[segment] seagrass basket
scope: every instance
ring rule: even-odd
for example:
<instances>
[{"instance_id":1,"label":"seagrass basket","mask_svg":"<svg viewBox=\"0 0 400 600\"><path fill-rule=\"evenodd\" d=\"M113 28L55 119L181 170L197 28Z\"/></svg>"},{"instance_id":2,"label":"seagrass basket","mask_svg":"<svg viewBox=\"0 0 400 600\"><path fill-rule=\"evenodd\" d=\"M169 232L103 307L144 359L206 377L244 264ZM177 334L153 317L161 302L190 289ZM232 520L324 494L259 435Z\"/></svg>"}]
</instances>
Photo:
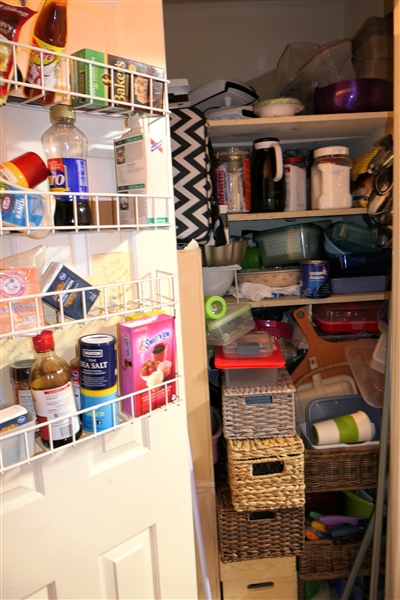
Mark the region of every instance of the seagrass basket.
<instances>
[{"instance_id":1,"label":"seagrass basket","mask_svg":"<svg viewBox=\"0 0 400 600\"><path fill-rule=\"evenodd\" d=\"M294 393L295 389L287 370L283 368L278 370L278 381L274 386L233 388L223 384L222 389L222 409L224 438L229 439L249 439L256 438L289 437L295 436L295 416Z\"/></svg>"},{"instance_id":2,"label":"seagrass basket","mask_svg":"<svg viewBox=\"0 0 400 600\"><path fill-rule=\"evenodd\" d=\"M304 479L307 493L372 488L376 488L379 462L379 446L365 446L344 448L315 450L305 449Z\"/></svg>"},{"instance_id":3,"label":"seagrass basket","mask_svg":"<svg viewBox=\"0 0 400 600\"><path fill-rule=\"evenodd\" d=\"M276 558L301 555L304 548L304 507L282 508L274 511L236 512L233 508L229 487L226 483L220 482L217 489L217 510L219 549L221 562L225 563L266 558Z\"/></svg>"},{"instance_id":4,"label":"seagrass basket","mask_svg":"<svg viewBox=\"0 0 400 600\"><path fill-rule=\"evenodd\" d=\"M304 468L304 445L297 435L293 437L285 437L262 439L238 440L226 440L228 473L228 477L233 506L236 511L243 511L272 510L282 508L291 508L304 505L305 501Z\"/></svg>"},{"instance_id":5,"label":"seagrass basket","mask_svg":"<svg viewBox=\"0 0 400 600\"><path fill-rule=\"evenodd\" d=\"M313 580L333 579L338 578L347 577L350 573L357 557L362 541L357 541L344 544L334 544L329 540L315 540L317 541L306 540L303 554L297 558L297 569L299 579L308 581ZM359 576L369 576L372 562L372 543L365 556L359 572ZM385 565L385 557L386 537L382 535L380 557L380 571L383 572Z\"/></svg>"}]
</instances>

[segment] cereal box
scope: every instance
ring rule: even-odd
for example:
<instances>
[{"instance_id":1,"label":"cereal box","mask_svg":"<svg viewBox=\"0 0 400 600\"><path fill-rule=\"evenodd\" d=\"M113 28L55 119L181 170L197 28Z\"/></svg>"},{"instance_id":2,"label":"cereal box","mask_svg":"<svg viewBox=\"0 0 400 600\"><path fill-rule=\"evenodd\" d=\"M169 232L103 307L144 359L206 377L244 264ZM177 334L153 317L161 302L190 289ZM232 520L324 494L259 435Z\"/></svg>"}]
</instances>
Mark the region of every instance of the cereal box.
<instances>
[{"instance_id":1,"label":"cereal box","mask_svg":"<svg viewBox=\"0 0 400 600\"><path fill-rule=\"evenodd\" d=\"M151 411L159 408L176 399L176 381L168 382L176 378L176 348L174 318L165 314L152 315L143 315L143 318L119 324L119 341L121 384L122 395L143 391L133 396L134 416L139 417L149 412L151 402ZM130 398L123 400L123 409L127 414L132 414L132 404Z\"/></svg>"}]
</instances>

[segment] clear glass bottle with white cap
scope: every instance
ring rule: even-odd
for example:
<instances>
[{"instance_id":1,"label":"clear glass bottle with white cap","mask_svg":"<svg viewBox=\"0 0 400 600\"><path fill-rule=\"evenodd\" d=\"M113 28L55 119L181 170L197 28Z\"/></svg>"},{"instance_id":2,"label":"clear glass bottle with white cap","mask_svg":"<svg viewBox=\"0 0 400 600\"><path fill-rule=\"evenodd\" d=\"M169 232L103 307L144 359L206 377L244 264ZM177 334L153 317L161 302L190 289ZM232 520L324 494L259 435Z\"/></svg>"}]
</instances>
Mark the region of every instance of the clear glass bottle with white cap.
<instances>
[{"instance_id":1,"label":"clear glass bottle with white cap","mask_svg":"<svg viewBox=\"0 0 400 600\"><path fill-rule=\"evenodd\" d=\"M333 146L316 149L313 154L314 160L311 170L311 209L343 209L352 207L352 196L350 190L350 173L352 165L352 160L349 155L349 148L342 146Z\"/></svg>"}]
</instances>

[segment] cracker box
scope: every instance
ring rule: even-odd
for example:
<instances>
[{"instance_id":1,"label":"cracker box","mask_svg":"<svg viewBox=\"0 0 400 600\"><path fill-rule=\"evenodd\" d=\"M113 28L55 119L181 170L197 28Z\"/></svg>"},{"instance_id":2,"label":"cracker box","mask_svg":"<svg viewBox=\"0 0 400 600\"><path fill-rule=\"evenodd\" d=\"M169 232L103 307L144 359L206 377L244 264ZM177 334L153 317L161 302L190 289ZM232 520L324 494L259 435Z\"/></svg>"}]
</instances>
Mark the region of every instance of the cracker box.
<instances>
[{"instance_id":1,"label":"cracker box","mask_svg":"<svg viewBox=\"0 0 400 600\"><path fill-rule=\"evenodd\" d=\"M149 399L151 402L151 411L161 407L176 399L176 381L167 382L176 378L176 347L174 318L164 314L153 314L119 324L119 341L121 384L122 395L144 391L133 396L134 416L139 417L149 412ZM131 398L123 400L123 411L132 415Z\"/></svg>"},{"instance_id":2,"label":"cracker box","mask_svg":"<svg viewBox=\"0 0 400 600\"><path fill-rule=\"evenodd\" d=\"M97 65L78 61L74 61L71 78L71 83L73 92L95 96L91 103L89 99L73 97L72 102L73 106L81 106L86 104L85 109L91 110L109 106L109 102L105 101L104 98L112 99L115 103L108 111L113 112L126 112L130 107L118 104L118 101L126 103L134 102L138 107L137 112L148 112L150 107L151 85L153 89L152 97L153 103L153 108L162 109L164 102L164 82L155 80L151 84L149 79L145 77L140 77L140 73L150 75L162 79L164 78L164 69L128 59L85 48L71 55L101 64ZM133 89L134 97L132 100L131 93L132 77L129 73L133 74ZM107 66L125 70L130 73L106 67Z\"/></svg>"}]
</instances>

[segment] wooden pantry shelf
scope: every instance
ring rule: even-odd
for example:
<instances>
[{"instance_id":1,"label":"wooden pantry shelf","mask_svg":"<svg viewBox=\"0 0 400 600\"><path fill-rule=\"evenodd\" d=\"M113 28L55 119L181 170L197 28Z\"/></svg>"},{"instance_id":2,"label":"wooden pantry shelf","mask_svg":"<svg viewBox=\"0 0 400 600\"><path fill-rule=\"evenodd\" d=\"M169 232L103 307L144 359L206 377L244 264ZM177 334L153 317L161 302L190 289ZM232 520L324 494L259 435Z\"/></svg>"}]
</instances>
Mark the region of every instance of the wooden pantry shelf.
<instances>
[{"instance_id":1,"label":"wooden pantry shelf","mask_svg":"<svg viewBox=\"0 0 400 600\"><path fill-rule=\"evenodd\" d=\"M351 208L347 209L338 209L316 210L297 211L289 212L254 213L226 213L228 222L254 221L273 220L283 219L290 220L300 218L318 218L338 216L350 216L367 214L367 208Z\"/></svg>"},{"instance_id":2,"label":"wooden pantry shelf","mask_svg":"<svg viewBox=\"0 0 400 600\"><path fill-rule=\"evenodd\" d=\"M340 141L340 145L346 145L352 141L374 135L381 136L383 131L387 130L392 126L393 118L393 112L386 111L378 112L345 114L309 115L286 117L238 119L226 120L208 120L209 131L212 142L216 145L250 145L257 138L268 136L277 137L282 144L299 143L306 143L318 147L322 141L327 146L329 142Z\"/></svg>"},{"instance_id":3,"label":"wooden pantry shelf","mask_svg":"<svg viewBox=\"0 0 400 600\"><path fill-rule=\"evenodd\" d=\"M385 292L350 294L332 295L326 298L307 298L296 296L288 296L276 298L266 299L256 302L243 299L239 300L239 304L247 303L254 307L296 306L315 304L322 304L335 303L352 302L375 301L388 299L391 292L387 291ZM237 303L236 297L231 296L225 296L224 298L228 304L233 304Z\"/></svg>"}]
</instances>

